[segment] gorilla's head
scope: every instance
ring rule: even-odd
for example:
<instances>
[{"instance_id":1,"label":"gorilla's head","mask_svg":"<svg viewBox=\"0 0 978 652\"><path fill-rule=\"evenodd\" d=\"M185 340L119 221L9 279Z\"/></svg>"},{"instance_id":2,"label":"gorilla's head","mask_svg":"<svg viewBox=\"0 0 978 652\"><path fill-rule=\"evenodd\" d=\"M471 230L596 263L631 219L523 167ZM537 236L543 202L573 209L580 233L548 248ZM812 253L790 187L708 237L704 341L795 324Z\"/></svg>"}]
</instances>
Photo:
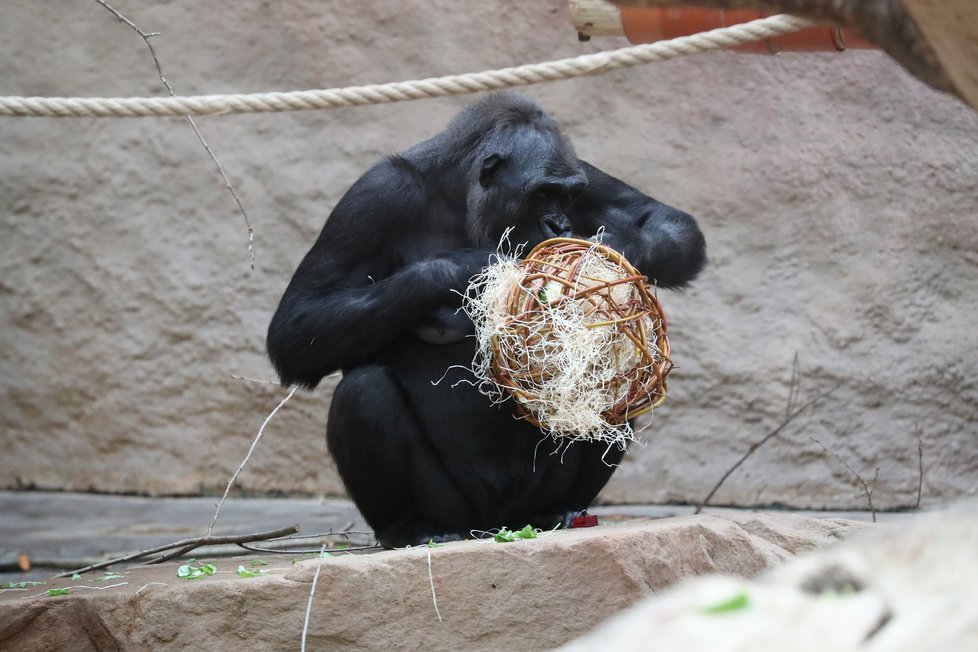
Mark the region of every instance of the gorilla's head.
<instances>
[{"instance_id":1,"label":"gorilla's head","mask_svg":"<svg viewBox=\"0 0 978 652\"><path fill-rule=\"evenodd\" d=\"M514 93L503 92L489 95L466 109L455 118L440 138L455 145L456 162L465 169L466 207L465 230L472 246L496 248L505 229L511 228L509 239L512 245L523 243L531 247L548 238L571 235L571 223L566 213L574 200L589 183L571 145L553 120L528 98Z\"/></svg>"},{"instance_id":2,"label":"gorilla's head","mask_svg":"<svg viewBox=\"0 0 978 652\"><path fill-rule=\"evenodd\" d=\"M470 185L467 204L466 228L470 238L479 246L495 247L505 229L510 228L509 240L514 245L524 243L530 248L546 239L571 235L572 227L567 214L574 201L587 185L587 180L569 143L547 117L546 120L500 125L478 154L475 162L478 166L477 182Z\"/></svg>"}]
</instances>

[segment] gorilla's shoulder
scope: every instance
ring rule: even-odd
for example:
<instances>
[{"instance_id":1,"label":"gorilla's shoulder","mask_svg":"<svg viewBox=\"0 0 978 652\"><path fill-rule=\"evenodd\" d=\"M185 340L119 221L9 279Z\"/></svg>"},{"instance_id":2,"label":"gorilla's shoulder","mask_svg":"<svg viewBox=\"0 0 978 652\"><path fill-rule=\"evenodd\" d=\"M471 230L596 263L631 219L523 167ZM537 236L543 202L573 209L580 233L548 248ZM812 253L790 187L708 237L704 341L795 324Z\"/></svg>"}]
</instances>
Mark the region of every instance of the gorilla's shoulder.
<instances>
[{"instance_id":1,"label":"gorilla's shoulder","mask_svg":"<svg viewBox=\"0 0 978 652\"><path fill-rule=\"evenodd\" d=\"M422 174L416 162L409 157L403 154L393 154L386 157L379 165L386 166L392 173L406 175L417 180L421 179Z\"/></svg>"}]
</instances>

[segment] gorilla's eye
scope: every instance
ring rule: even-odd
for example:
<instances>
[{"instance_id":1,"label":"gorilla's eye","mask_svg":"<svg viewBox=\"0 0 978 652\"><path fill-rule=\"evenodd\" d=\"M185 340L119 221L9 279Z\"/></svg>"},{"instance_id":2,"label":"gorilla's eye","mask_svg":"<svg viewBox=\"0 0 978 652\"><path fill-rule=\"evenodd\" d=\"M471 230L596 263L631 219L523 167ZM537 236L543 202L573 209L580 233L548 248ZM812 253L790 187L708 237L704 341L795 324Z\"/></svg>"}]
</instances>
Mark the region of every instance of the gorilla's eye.
<instances>
[{"instance_id":1,"label":"gorilla's eye","mask_svg":"<svg viewBox=\"0 0 978 652\"><path fill-rule=\"evenodd\" d=\"M580 194L586 186L586 184L547 183L538 186L534 192L535 196L542 200L555 203L566 204L572 203Z\"/></svg>"},{"instance_id":2,"label":"gorilla's eye","mask_svg":"<svg viewBox=\"0 0 978 652\"><path fill-rule=\"evenodd\" d=\"M558 200L561 194L561 190L559 186L553 185L542 185L536 189L535 193L540 199L549 200Z\"/></svg>"}]
</instances>

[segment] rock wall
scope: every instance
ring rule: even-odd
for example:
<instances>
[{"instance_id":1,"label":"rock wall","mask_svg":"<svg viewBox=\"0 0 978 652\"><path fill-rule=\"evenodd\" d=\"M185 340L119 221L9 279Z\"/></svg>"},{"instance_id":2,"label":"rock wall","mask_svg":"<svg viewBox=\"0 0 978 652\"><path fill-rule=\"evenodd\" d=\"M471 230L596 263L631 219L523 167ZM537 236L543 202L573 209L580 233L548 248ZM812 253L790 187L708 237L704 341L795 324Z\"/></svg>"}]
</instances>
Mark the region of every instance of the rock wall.
<instances>
[{"instance_id":1,"label":"rock wall","mask_svg":"<svg viewBox=\"0 0 978 652\"><path fill-rule=\"evenodd\" d=\"M663 294L678 368L671 380L672 395L603 495L608 501L697 501L748 446L783 421L789 399L794 358L798 359L797 406L838 384L836 391L797 418L730 477L715 502L845 508L866 506L861 486L830 450L868 481L879 466L873 502L883 508L914 503L919 479L917 433L922 441L925 503L978 492L978 393L975 352L978 347L978 114L913 80L879 52L767 57L718 53L525 89L561 122L582 156L661 199L697 215L708 238L712 265L691 291ZM470 97L383 106L197 121L231 177L255 228L257 268L250 270L245 226L219 176L185 120L0 119L0 414L2 486L182 494L218 490L237 466L261 422L283 395L282 389L231 377L273 379L263 349L265 328L282 290L339 196L373 160L434 134ZM397 80L514 65L620 46L615 38L578 43L563 3L346 2L236 2L234 12L182 0L116 5L153 38L164 72L180 94L305 89ZM150 95L164 92L141 38L95 3L51 4L12 0L0 22L0 93L11 95ZM274 420L238 484L248 492L343 492L322 445L330 383L311 394L299 394Z\"/></svg>"}]
</instances>

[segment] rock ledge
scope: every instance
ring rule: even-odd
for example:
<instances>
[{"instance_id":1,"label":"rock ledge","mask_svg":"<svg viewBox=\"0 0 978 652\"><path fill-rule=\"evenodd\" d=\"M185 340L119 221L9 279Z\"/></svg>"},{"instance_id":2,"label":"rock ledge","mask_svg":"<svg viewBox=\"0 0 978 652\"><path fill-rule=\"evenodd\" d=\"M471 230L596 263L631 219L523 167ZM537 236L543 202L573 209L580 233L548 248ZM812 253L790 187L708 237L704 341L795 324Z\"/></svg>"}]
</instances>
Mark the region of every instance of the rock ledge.
<instances>
[{"instance_id":1,"label":"rock ledge","mask_svg":"<svg viewBox=\"0 0 978 652\"><path fill-rule=\"evenodd\" d=\"M513 646L523 650L552 648L581 635L612 614L689 576L718 572L750 578L794 555L843 540L866 524L830 518L820 519L782 514L698 515L559 532L534 540L509 543L478 541L323 559L308 635L310 649L496 649ZM104 650L149 648L227 650L298 649L315 561L310 559L291 566L288 559L272 559L259 578L241 578L232 570L253 557L217 561L220 572L203 580L188 581L175 578L176 565L137 569L104 584L126 583L106 590L83 589L100 585L94 578L54 582L18 594L9 590L0 596L0 648L9 651L47 649ZM50 586L72 586L69 596L49 597L44 590ZM432 599L432 581L442 621L437 617Z\"/></svg>"}]
</instances>

